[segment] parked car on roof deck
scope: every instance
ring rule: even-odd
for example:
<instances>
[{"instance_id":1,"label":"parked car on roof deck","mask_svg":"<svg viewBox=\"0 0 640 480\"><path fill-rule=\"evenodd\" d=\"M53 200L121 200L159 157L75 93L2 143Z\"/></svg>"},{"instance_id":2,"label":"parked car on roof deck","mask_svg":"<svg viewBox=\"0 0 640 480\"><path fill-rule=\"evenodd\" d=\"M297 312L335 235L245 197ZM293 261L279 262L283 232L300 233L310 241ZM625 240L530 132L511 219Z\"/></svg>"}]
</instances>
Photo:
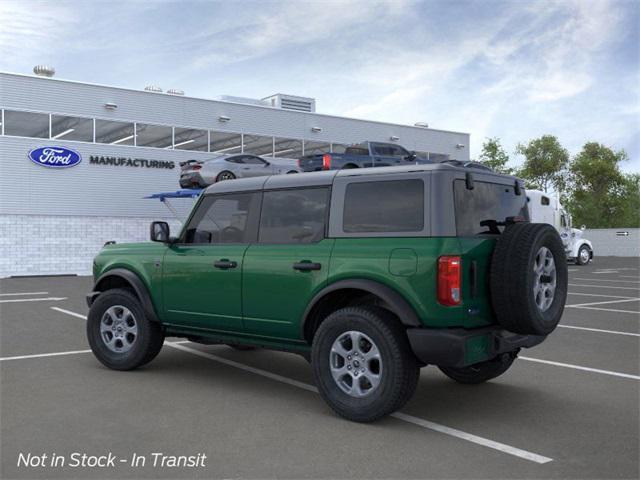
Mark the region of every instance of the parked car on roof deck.
<instances>
[{"instance_id":1,"label":"parked car on roof deck","mask_svg":"<svg viewBox=\"0 0 640 480\"><path fill-rule=\"evenodd\" d=\"M296 173L300 171L296 164L296 159L278 158L264 158L256 155L246 154L231 154L229 155L222 155L204 161L192 160L180 163L181 170L180 183L181 188L203 188L219 181L240 178L265 176L281 174Z\"/></svg>"}]
</instances>

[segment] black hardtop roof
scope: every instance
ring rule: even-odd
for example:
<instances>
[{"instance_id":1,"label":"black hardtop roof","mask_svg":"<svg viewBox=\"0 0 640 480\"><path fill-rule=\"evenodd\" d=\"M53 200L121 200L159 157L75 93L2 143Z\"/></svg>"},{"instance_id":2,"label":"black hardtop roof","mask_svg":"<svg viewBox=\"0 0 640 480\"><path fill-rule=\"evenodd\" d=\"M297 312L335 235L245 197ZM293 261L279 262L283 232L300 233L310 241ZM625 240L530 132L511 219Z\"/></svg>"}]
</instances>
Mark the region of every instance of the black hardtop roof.
<instances>
[{"instance_id":1,"label":"black hardtop roof","mask_svg":"<svg viewBox=\"0 0 640 480\"><path fill-rule=\"evenodd\" d=\"M401 166L366 168L336 170L258 177L230 180L215 183L205 189L204 194L212 194L273 189L332 185L335 177L354 177L387 175L439 171L469 172L473 174L494 176L502 179L509 178L515 181L515 177L484 170L477 170L445 163L434 163L432 164L421 164Z\"/></svg>"}]
</instances>

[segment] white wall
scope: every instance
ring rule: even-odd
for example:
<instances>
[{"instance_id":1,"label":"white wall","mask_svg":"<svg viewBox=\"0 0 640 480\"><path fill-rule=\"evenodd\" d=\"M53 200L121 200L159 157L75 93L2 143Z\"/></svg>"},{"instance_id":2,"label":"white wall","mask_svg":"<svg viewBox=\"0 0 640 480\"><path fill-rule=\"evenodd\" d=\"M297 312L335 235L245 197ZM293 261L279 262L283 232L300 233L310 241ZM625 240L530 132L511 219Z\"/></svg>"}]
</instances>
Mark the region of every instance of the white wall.
<instances>
[{"instance_id":1,"label":"white wall","mask_svg":"<svg viewBox=\"0 0 640 480\"><path fill-rule=\"evenodd\" d=\"M619 228L615 229L586 229L583 237L592 242L594 249L594 256L611 256L634 257L640 257L640 229L636 228ZM628 232L629 236L622 236L617 234L620 232Z\"/></svg>"}]
</instances>

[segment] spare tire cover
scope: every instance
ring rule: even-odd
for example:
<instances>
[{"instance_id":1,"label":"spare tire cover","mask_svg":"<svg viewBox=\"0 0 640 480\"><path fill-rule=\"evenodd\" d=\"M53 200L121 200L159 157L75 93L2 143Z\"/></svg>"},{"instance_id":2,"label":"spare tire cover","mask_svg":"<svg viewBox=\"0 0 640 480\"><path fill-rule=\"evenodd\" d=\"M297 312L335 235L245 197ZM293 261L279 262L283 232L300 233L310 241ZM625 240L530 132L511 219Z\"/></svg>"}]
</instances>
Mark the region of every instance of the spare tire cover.
<instances>
[{"instance_id":1,"label":"spare tire cover","mask_svg":"<svg viewBox=\"0 0 640 480\"><path fill-rule=\"evenodd\" d=\"M547 335L555 329L563 313L567 294L568 272L565 251L559 234L550 224L516 223L506 227L496 244L491 260L490 277L491 300L495 315L501 326L510 331L522 334Z\"/></svg>"}]
</instances>

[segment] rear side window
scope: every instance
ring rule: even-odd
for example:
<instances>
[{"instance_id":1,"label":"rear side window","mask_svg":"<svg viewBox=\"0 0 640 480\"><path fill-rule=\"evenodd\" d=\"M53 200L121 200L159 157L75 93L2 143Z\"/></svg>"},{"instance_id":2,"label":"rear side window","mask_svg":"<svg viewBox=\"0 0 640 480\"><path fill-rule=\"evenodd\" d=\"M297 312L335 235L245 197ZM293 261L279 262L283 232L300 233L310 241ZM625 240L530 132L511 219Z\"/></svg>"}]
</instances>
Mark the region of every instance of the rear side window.
<instances>
[{"instance_id":1,"label":"rear side window","mask_svg":"<svg viewBox=\"0 0 640 480\"><path fill-rule=\"evenodd\" d=\"M498 222L504 222L507 217L520 216L528 220L529 218L525 195L515 195L513 186L475 181L473 190L466 189L465 180L455 180L454 185L456 228L458 236L473 236L479 234L490 233L489 226L480 226L480 222L494 220Z\"/></svg>"},{"instance_id":2,"label":"rear side window","mask_svg":"<svg viewBox=\"0 0 640 480\"><path fill-rule=\"evenodd\" d=\"M317 242L324 238L329 192L328 188L307 188L264 192L259 231L259 242L277 244L301 244Z\"/></svg>"},{"instance_id":3,"label":"rear side window","mask_svg":"<svg viewBox=\"0 0 640 480\"><path fill-rule=\"evenodd\" d=\"M419 179L350 183L346 188L344 204L343 223L343 231L347 233L400 232L421 232L424 228L424 182Z\"/></svg>"},{"instance_id":4,"label":"rear side window","mask_svg":"<svg viewBox=\"0 0 640 480\"><path fill-rule=\"evenodd\" d=\"M199 205L197 210L192 217L186 230L185 243L192 244L214 244L237 243L249 243L255 240L256 225L259 212L259 193L238 193L234 194L217 195L205 197Z\"/></svg>"}]
</instances>

